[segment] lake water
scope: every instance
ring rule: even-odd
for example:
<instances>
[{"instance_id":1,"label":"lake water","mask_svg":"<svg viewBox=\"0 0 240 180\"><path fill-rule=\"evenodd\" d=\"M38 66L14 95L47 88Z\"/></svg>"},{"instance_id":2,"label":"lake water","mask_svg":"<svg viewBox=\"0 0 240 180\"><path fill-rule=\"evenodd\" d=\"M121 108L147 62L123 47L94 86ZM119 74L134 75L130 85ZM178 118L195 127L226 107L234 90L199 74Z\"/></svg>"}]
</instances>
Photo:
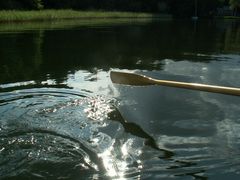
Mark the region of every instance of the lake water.
<instances>
[{"instance_id":1,"label":"lake water","mask_svg":"<svg viewBox=\"0 0 240 180\"><path fill-rule=\"evenodd\" d=\"M237 87L240 87L240 21L225 20L195 21L154 20L144 19L138 20L118 19L108 20L63 21L36 23L0 24L0 179L127 179L236 179L240 178L240 97L160 86L151 86L137 87L112 84L109 76L111 70L134 72L161 79Z\"/></svg>"}]
</instances>

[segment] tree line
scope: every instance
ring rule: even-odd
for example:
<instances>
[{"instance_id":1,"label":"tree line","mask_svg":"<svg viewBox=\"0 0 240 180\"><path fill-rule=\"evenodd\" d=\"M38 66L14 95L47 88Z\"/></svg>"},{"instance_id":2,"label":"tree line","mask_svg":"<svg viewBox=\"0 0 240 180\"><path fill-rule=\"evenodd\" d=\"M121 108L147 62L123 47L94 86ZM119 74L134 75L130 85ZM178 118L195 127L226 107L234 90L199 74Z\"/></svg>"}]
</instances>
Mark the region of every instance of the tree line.
<instances>
[{"instance_id":1,"label":"tree line","mask_svg":"<svg viewBox=\"0 0 240 180\"><path fill-rule=\"evenodd\" d=\"M192 16L196 10L197 5L197 15L207 17L214 15L219 7L228 6L232 8L236 14L240 12L240 0L178 0L5 0L0 2L0 9L4 9L8 10L11 9L26 10L57 9L65 9L88 10L95 10L118 11L145 12L158 13L169 13L177 17L185 17Z\"/></svg>"}]
</instances>

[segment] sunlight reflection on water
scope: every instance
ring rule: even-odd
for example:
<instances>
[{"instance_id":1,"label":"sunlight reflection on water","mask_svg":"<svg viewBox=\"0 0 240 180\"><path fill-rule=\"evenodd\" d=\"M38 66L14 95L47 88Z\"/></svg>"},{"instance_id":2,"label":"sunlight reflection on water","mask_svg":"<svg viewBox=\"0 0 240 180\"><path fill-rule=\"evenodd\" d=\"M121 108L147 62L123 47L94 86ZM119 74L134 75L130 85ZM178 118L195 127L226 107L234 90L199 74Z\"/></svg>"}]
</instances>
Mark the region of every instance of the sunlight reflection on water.
<instances>
[{"instance_id":1,"label":"sunlight reflection on water","mask_svg":"<svg viewBox=\"0 0 240 180\"><path fill-rule=\"evenodd\" d=\"M18 24L11 28L12 33L3 30L0 34L1 41L0 86L0 179L142 179L239 179L240 168L239 163L239 133L240 127L239 98L230 96L158 86L134 87L117 85L113 85L109 77L109 70L125 71L142 74L161 79L204 83L240 87L239 76L239 45L238 41L239 23L233 22L199 21L195 24L184 21L162 21L143 23L111 23L119 21L114 19L105 26L98 23L95 27L87 20L84 26L72 22L70 26L63 24L55 29L48 23L27 29Z\"/></svg>"}]
</instances>

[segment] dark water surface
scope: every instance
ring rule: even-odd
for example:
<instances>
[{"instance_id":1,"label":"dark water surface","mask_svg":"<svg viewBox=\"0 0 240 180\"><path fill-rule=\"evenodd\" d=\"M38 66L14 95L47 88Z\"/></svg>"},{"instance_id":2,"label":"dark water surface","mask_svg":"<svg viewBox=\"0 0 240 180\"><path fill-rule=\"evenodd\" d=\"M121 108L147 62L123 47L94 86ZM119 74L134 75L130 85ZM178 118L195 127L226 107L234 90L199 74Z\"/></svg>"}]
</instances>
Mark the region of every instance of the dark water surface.
<instances>
[{"instance_id":1,"label":"dark water surface","mask_svg":"<svg viewBox=\"0 0 240 180\"><path fill-rule=\"evenodd\" d=\"M140 20L136 21L124 19L125 20L101 20L67 21L40 23L8 24L0 24L0 179L185 179L240 179L240 97L158 86L136 87L113 85L110 80L109 75L110 70L121 70L148 75L155 78L220 85L240 87L240 21L198 21Z\"/></svg>"}]
</instances>

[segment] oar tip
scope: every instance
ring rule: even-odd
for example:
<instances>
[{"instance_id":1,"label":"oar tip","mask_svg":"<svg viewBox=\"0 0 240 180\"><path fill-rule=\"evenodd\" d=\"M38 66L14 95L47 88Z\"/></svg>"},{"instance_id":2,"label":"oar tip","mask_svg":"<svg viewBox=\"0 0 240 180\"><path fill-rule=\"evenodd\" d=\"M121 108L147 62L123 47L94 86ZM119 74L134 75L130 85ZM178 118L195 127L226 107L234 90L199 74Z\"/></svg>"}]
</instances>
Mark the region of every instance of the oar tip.
<instances>
[{"instance_id":1,"label":"oar tip","mask_svg":"<svg viewBox=\"0 0 240 180\"><path fill-rule=\"evenodd\" d=\"M115 71L111 71L110 73L110 77L113 83L126 85L141 86L147 85L151 85L153 84L152 81L150 81L147 77L140 75L132 73L126 72Z\"/></svg>"}]
</instances>

